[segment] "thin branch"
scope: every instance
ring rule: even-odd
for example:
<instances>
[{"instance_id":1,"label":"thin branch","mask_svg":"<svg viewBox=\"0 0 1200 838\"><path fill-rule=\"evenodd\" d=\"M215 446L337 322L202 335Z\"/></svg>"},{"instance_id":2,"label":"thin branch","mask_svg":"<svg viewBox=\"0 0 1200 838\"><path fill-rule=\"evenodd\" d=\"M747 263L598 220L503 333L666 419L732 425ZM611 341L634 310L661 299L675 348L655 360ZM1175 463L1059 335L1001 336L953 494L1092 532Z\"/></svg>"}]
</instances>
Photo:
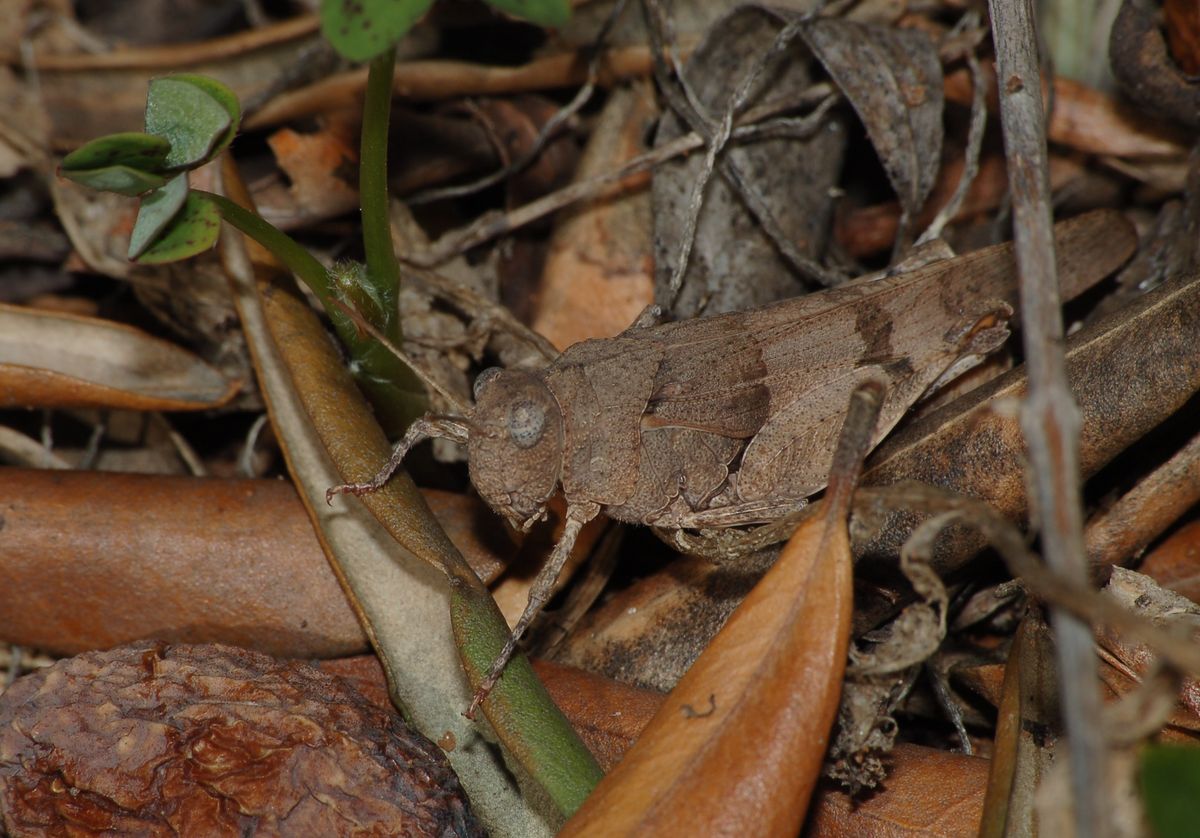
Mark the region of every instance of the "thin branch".
<instances>
[{"instance_id":1,"label":"thin branch","mask_svg":"<svg viewBox=\"0 0 1200 838\"><path fill-rule=\"evenodd\" d=\"M958 213L973 181L978 173L981 149L987 121L986 99L988 82L974 53L969 51L965 57L972 81L973 93L967 145L964 154L964 167L954 193L951 198L941 209L925 231L914 243L919 246L940 237L944 228Z\"/></svg>"},{"instance_id":2,"label":"thin branch","mask_svg":"<svg viewBox=\"0 0 1200 838\"><path fill-rule=\"evenodd\" d=\"M1031 0L989 0L1000 90L1000 106L1014 216L1014 235L1029 390L1020 421L1029 450L1031 479L1046 561L1060 576L1084 586L1088 578L1082 531L1082 504L1078 455L1080 416L1067 385L1063 347L1064 338L1052 226L1044 117ZM1053 621L1061 679L1062 705L1070 754L1077 835L1105 836L1110 834L1107 804L1107 754L1091 629L1087 623L1056 609Z\"/></svg>"},{"instance_id":3,"label":"thin branch","mask_svg":"<svg viewBox=\"0 0 1200 838\"><path fill-rule=\"evenodd\" d=\"M618 168L587 180L576 182L506 213L496 212L486 213L467 226L447 233L426 250L408 255L403 259L407 264L428 268L501 235L505 235L553 212L594 196L605 188L626 178L649 170L664 162L704 146L705 139L694 131L637 156ZM800 119L760 121L796 107L797 102L752 109L732 134L735 142L776 135L785 130L793 136L802 136L816 130L838 99L828 86L821 85L801 97L800 104L809 102L814 92L823 95L814 111Z\"/></svg>"}]
</instances>

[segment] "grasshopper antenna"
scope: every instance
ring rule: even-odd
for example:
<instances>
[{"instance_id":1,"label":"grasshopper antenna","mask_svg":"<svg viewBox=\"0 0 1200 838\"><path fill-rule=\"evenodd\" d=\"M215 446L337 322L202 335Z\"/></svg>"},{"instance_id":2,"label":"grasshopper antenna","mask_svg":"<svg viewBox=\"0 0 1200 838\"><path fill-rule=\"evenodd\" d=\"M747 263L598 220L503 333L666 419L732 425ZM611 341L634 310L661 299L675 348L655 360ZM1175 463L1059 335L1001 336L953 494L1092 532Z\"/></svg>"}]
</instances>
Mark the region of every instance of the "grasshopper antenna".
<instances>
[{"instance_id":1,"label":"grasshopper antenna","mask_svg":"<svg viewBox=\"0 0 1200 838\"><path fill-rule=\"evenodd\" d=\"M405 456L412 447L425 439L436 437L449 439L460 444L466 444L468 440L470 424L464 417L428 414L413 422L399 442L395 446L388 461L374 477L365 482L343 484L331 487L326 492L327 504L332 502L332 498L338 494L349 493L357 496L371 493L380 489L391 477L399 467Z\"/></svg>"}]
</instances>

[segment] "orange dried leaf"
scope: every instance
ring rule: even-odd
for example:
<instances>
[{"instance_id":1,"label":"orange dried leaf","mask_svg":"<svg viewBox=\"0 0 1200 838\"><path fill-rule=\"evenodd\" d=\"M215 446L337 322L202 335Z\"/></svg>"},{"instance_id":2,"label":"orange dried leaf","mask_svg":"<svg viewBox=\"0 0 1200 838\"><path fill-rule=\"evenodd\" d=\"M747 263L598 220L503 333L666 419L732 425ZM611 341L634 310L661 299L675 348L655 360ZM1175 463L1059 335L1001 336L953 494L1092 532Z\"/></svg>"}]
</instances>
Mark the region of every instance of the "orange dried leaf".
<instances>
[{"instance_id":1,"label":"orange dried leaf","mask_svg":"<svg viewBox=\"0 0 1200 838\"><path fill-rule=\"evenodd\" d=\"M4 548L0 563L0 640L68 655L151 636L175 642L223 642L285 656L316 657L351 654L367 649L366 637L323 552L293 486L278 480L225 479L0 468L0 494L8 499L3 510ZM506 541L500 524L482 513L480 500L427 489L422 494L476 571L493 577L504 566Z\"/></svg>"},{"instance_id":2,"label":"orange dried leaf","mask_svg":"<svg viewBox=\"0 0 1200 838\"><path fill-rule=\"evenodd\" d=\"M802 523L774 567L753 591L671 694L637 742L559 834L565 836L668 834L741 834L793 836L799 832L819 772L838 703L847 648L852 595L849 545L845 522L830 522L822 515Z\"/></svg>"},{"instance_id":3,"label":"orange dried leaf","mask_svg":"<svg viewBox=\"0 0 1200 838\"><path fill-rule=\"evenodd\" d=\"M988 759L902 743L891 753L886 788L866 798L853 799L841 791L821 790L814 801L814 815L805 834L810 838L912 838L916 836L937 836L941 838L975 838L978 832L988 773Z\"/></svg>"}]
</instances>

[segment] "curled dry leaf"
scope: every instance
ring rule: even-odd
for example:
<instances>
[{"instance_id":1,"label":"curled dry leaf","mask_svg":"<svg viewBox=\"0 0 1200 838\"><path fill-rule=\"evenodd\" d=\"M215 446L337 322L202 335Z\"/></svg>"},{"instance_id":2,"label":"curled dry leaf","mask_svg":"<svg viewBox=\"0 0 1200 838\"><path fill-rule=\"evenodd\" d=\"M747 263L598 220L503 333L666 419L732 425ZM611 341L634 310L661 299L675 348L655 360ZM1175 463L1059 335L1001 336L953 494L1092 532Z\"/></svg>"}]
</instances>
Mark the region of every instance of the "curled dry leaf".
<instances>
[{"instance_id":1,"label":"curled dry leaf","mask_svg":"<svg viewBox=\"0 0 1200 838\"><path fill-rule=\"evenodd\" d=\"M91 472L54 472L0 468L4 546L0 563L0 640L67 655L155 636L173 642L224 642L283 656L327 657L365 651L368 641L328 562L292 485L276 480L206 479ZM484 579L494 578L515 550L502 527L476 499L428 489L422 493L456 545Z\"/></svg>"},{"instance_id":2,"label":"curled dry leaf","mask_svg":"<svg viewBox=\"0 0 1200 838\"><path fill-rule=\"evenodd\" d=\"M933 187L941 163L943 92L942 71L933 42L923 31L858 23L834 17L816 17L804 30L805 40L849 100L862 121L907 217L915 217Z\"/></svg>"},{"instance_id":3,"label":"curled dry leaf","mask_svg":"<svg viewBox=\"0 0 1200 838\"><path fill-rule=\"evenodd\" d=\"M325 835L483 836L442 750L404 724L397 714L373 706L341 680L299 662L281 662L255 652L220 646L174 646L145 643L68 659L20 679L0 697L0 811L5 829L15 836L78 834L198 835Z\"/></svg>"},{"instance_id":4,"label":"curled dry leaf","mask_svg":"<svg viewBox=\"0 0 1200 838\"><path fill-rule=\"evenodd\" d=\"M230 401L240 384L227 378L186 350L125 325L97 319L0 304L0 404L11 407L92 407L166 411L211 409Z\"/></svg>"},{"instance_id":5,"label":"curled dry leaf","mask_svg":"<svg viewBox=\"0 0 1200 838\"><path fill-rule=\"evenodd\" d=\"M846 655L852 599L849 545L844 523L817 515L799 526L780 558L674 690L633 747L559 834L563 835L714 834L797 835L821 765L837 705Z\"/></svg>"},{"instance_id":6,"label":"curled dry leaf","mask_svg":"<svg viewBox=\"0 0 1200 838\"><path fill-rule=\"evenodd\" d=\"M1195 637L1200 626L1200 606L1177 593L1159 586L1151 577L1118 567L1114 569L1104 591L1128 609L1184 636ZM1152 677L1159 665L1155 659L1154 649L1144 642L1127 636L1116 628L1103 626L1097 630L1097 639L1102 663L1100 675L1114 696L1125 696ZM1194 741L1200 737L1200 682L1193 676L1186 676L1179 687L1177 705L1167 718L1163 737Z\"/></svg>"}]
</instances>

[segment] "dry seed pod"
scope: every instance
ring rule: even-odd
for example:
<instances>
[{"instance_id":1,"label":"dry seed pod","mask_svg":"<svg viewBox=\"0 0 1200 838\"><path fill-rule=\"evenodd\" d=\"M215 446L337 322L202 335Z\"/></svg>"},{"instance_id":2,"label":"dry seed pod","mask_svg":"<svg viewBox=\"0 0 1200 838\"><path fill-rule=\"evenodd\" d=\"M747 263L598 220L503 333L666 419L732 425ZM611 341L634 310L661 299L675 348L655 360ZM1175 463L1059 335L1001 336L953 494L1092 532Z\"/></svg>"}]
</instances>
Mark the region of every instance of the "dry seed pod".
<instances>
[{"instance_id":1,"label":"dry seed pod","mask_svg":"<svg viewBox=\"0 0 1200 838\"><path fill-rule=\"evenodd\" d=\"M0 697L0 812L3 829L13 836L118 834L236 836L315 835L480 836L485 833L469 811L467 799L442 752L394 714L373 706L342 680L307 665L232 647L170 645L147 642L70 658L19 680Z\"/></svg>"}]
</instances>

